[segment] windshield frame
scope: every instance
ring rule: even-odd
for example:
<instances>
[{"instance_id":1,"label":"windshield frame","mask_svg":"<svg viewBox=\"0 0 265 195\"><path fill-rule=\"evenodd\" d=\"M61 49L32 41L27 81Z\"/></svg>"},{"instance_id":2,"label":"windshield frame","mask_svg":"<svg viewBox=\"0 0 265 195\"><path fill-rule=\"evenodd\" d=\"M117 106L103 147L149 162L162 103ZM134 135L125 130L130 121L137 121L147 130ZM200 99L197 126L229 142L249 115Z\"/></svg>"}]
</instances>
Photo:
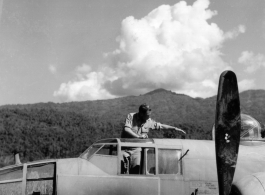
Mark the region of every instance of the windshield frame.
<instances>
[{"instance_id":1,"label":"windshield frame","mask_svg":"<svg viewBox=\"0 0 265 195\"><path fill-rule=\"evenodd\" d=\"M98 143L100 144L94 143L96 144L93 144L80 155L79 158L81 158L90 161L88 160L92 158L91 157L101 149L105 144L106 143ZM93 149L94 146L101 146L96 150L92 152L92 153L87 156L86 156L89 152L92 148Z\"/></svg>"}]
</instances>

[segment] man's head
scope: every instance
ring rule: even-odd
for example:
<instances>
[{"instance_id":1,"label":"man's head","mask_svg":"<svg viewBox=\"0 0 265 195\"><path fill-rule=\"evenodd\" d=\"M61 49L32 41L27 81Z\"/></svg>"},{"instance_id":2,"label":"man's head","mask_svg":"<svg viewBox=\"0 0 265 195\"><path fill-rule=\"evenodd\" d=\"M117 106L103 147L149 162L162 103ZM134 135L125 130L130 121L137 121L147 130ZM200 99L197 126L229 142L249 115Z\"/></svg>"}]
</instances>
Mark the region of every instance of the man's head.
<instances>
[{"instance_id":1,"label":"man's head","mask_svg":"<svg viewBox=\"0 0 265 195\"><path fill-rule=\"evenodd\" d=\"M140 105L139 110L139 114L142 120L144 120L144 121L150 118L151 112L151 107L150 109L149 105L145 104L141 104L143 105Z\"/></svg>"}]
</instances>

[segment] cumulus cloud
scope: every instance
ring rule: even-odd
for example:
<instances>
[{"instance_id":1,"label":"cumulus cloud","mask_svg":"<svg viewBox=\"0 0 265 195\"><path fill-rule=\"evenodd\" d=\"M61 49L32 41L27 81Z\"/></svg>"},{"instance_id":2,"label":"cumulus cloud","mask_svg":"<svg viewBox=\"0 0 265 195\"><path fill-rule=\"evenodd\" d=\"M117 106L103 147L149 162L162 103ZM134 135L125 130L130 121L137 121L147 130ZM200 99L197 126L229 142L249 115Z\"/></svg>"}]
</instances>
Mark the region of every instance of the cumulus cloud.
<instances>
[{"instance_id":1,"label":"cumulus cloud","mask_svg":"<svg viewBox=\"0 0 265 195\"><path fill-rule=\"evenodd\" d=\"M241 33L245 33L246 29L247 28L243 25L240 25L236 28L235 28L232 30L225 33L225 38L227 39L231 39L235 38Z\"/></svg>"},{"instance_id":2,"label":"cumulus cloud","mask_svg":"<svg viewBox=\"0 0 265 195\"><path fill-rule=\"evenodd\" d=\"M67 101L76 101L89 100L104 99L113 98L114 96L109 93L105 89L101 87L104 81L104 74L101 72L90 72L84 75L80 72L86 72L91 69L90 68L89 66L85 66L83 65L82 67L78 67L76 71L77 73L77 80L66 83L61 84L60 88L55 93L54 91L54 96L59 96L63 98Z\"/></svg>"},{"instance_id":3,"label":"cumulus cloud","mask_svg":"<svg viewBox=\"0 0 265 195\"><path fill-rule=\"evenodd\" d=\"M256 56L253 52L249 51L243 51L238 59L238 62L246 66L245 72L249 73L253 73L255 72L262 67L265 67L265 56L262 54L256 54Z\"/></svg>"},{"instance_id":4,"label":"cumulus cloud","mask_svg":"<svg viewBox=\"0 0 265 195\"><path fill-rule=\"evenodd\" d=\"M72 100L78 99L80 95L86 99L116 97L127 95L139 95L154 89L159 88L169 89L178 93L184 93L193 96L205 97L216 94L219 75L223 70L232 69L222 59L220 49L225 40L234 38L240 34L245 32L245 27L242 25L230 32L224 32L219 28L217 24L207 22L218 12L209 10L209 0L198 0L192 5L187 5L187 2L182 1L172 6L165 5L160 6L141 19L137 19L132 16L125 18L122 22L120 35L116 39L119 45L116 50L105 54L105 63L94 70L91 65L89 72L80 77L80 70L75 81L71 81L67 83L63 83L55 94L58 96L64 96ZM92 92L96 94L94 98L90 95Z\"/></svg>"}]
</instances>

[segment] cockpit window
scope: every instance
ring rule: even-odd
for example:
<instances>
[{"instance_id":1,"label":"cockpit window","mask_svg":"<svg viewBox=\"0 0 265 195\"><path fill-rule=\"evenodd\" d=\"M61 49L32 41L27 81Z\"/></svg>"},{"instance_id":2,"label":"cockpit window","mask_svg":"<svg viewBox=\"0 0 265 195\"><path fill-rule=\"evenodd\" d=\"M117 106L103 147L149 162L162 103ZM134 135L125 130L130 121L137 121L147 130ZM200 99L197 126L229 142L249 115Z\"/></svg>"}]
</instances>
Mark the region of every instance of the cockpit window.
<instances>
[{"instance_id":1,"label":"cockpit window","mask_svg":"<svg viewBox=\"0 0 265 195\"><path fill-rule=\"evenodd\" d=\"M23 167L21 166L22 167L17 167L4 170L0 171L0 181L8 180L19 179L23 177Z\"/></svg>"},{"instance_id":2,"label":"cockpit window","mask_svg":"<svg viewBox=\"0 0 265 195\"><path fill-rule=\"evenodd\" d=\"M54 163L50 163L46 164L42 164L30 165L27 167L27 179L34 179L45 178L49 178L54 176Z\"/></svg>"},{"instance_id":3,"label":"cockpit window","mask_svg":"<svg viewBox=\"0 0 265 195\"><path fill-rule=\"evenodd\" d=\"M26 193L27 195L36 194L47 195L51 195L55 193L55 190L54 186L56 177L55 170L55 163L46 163L42 164L37 164L29 165L27 166L26 183Z\"/></svg>"},{"instance_id":4,"label":"cockpit window","mask_svg":"<svg viewBox=\"0 0 265 195\"><path fill-rule=\"evenodd\" d=\"M155 148L150 148L140 147L134 148L136 147L121 147L121 160L122 158L121 165L121 174L145 175L152 175L156 174L156 169L155 152Z\"/></svg>"},{"instance_id":5,"label":"cockpit window","mask_svg":"<svg viewBox=\"0 0 265 195\"><path fill-rule=\"evenodd\" d=\"M22 195L22 185L23 171L23 167L21 166L18 167L10 168L3 170L0 171L0 194L9 194Z\"/></svg>"},{"instance_id":6,"label":"cockpit window","mask_svg":"<svg viewBox=\"0 0 265 195\"><path fill-rule=\"evenodd\" d=\"M180 157L181 153L181 151L180 150L170 149L158 149L158 173L161 174L177 174L180 172L179 169L179 161L178 161Z\"/></svg>"},{"instance_id":7,"label":"cockpit window","mask_svg":"<svg viewBox=\"0 0 265 195\"><path fill-rule=\"evenodd\" d=\"M89 147L84 153L80 155L81 156L79 157L84 159L89 160L91 156L99 150L103 145L93 145Z\"/></svg>"},{"instance_id":8,"label":"cockpit window","mask_svg":"<svg viewBox=\"0 0 265 195\"><path fill-rule=\"evenodd\" d=\"M246 138L250 138L251 139L256 138L256 139L261 137L260 130L261 128L259 122L252 117L248 115L242 114L241 115L241 138L246 139Z\"/></svg>"},{"instance_id":9,"label":"cockpit window","mask_svg":"<svg viewBox=\"0 0 265 195\"><path fill-rule=\"evenodd\" d=\"M89 155L85 155L86 159L92 164L93 164L102 171L110 175L116 175L118 166L117 164L118 160L117 151L117 144L113 144L107 143L103 145L98 145L96 144L91 147L91 150L93 150L93 152L88 151L89 153Z\"/></svg>"},{"instance_id":10,"label":"cockpit window","mask_svg":"<svg viewBox=\"0 0 265 195\"><path fill-rule=\"evenodd\" d=\"M241 115L241 132L240 136L241 140L260 140L264 139L265 135L265 132L264 125L251 116L250 115L242 114ZM213 141L215 138L215 125L213 125L212 131L212 135Z\"/></svg>"},{"instance_id":11,"label":"cockpit window","mask_svg":"<svg viewBox=\"0 0 265 195\"><path fill-rule=\"evenodd\" d=\"M146 174L149 175L155 174L155 149L153 148L147 148L145 153L146 159L147 162L145 162L146 164Z\"/></svg>"},{"instance_id":12,"label":"cockpit window","mask_svg":"<svg viewBox=\"0 0 265 195\"><path fill-rule=\"evenodd\" d=\"M100 144L97 144L93 145L87 149L84 153L80 155L80 159L81 158L88 160L90 159L92 155L96 154L97 155L108 155L117 156L117 144L104 144L106 145Z\"/></svg>"},{"instance_id":13,"label":"cockpit window","mask_svg":"<svg viewBox=\"0 0 265 195\"><path fill-rule=\"evenodd\" d=\"M97 154L104 155L112 155L117 156L117 145L105 145L101 148L99 149L101 150L97 150L99 151L95 153Z\"/></svg>"}]
</instances>

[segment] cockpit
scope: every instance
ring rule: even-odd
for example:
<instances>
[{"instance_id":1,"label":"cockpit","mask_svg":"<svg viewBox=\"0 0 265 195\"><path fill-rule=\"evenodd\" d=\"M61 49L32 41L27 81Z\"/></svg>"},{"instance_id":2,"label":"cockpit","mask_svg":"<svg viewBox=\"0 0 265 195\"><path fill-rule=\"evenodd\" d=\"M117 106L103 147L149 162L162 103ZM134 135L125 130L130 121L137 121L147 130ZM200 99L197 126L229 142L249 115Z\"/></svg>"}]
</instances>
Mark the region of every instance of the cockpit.
<instances>
[{"instance_id":1,"label":"cockpit","mask_svg":"<svg viewBox=\"0 0 265 195\"><path fill-rule=\"evenodd\" d=\"M179 159L181 155L181 148L175 148L171 146L167 147L160 147L162 148L156 146L153 139L126 139L123 138L119 139L106 139L96 142L85 151L79 158L87 160L92 164L93 164L102 171L108 174L113 175L119 174L142 175L172 175L181 174L180 167Z\"/></svg>"},{"instance_id":2,"label":"cockpit","mask_svg":"<svg viewBox=\"0 0 265 195\"><path fill-rule=\"evenodd\" d=\"M261 123L253 117L249 115L245 114L241 114L241 132L240 137L241 143L242 143L246 141L265 141L265 129L264 124ZM213 141L215 137L214 132L215 134L215 127L213 124L212 133Z\"/></svg>"},{"instance_id":3,"label":"cockpit","mask_svg":"<svg viewBox=\"0 0 265 195\"><path fill-rule=\"evenodd\" d=\"M263 124L259 122L255 119L249 115L243 114L241 114L241 140L265 140L264 137L264 124Z\"/></svg>"}]
</instances>

